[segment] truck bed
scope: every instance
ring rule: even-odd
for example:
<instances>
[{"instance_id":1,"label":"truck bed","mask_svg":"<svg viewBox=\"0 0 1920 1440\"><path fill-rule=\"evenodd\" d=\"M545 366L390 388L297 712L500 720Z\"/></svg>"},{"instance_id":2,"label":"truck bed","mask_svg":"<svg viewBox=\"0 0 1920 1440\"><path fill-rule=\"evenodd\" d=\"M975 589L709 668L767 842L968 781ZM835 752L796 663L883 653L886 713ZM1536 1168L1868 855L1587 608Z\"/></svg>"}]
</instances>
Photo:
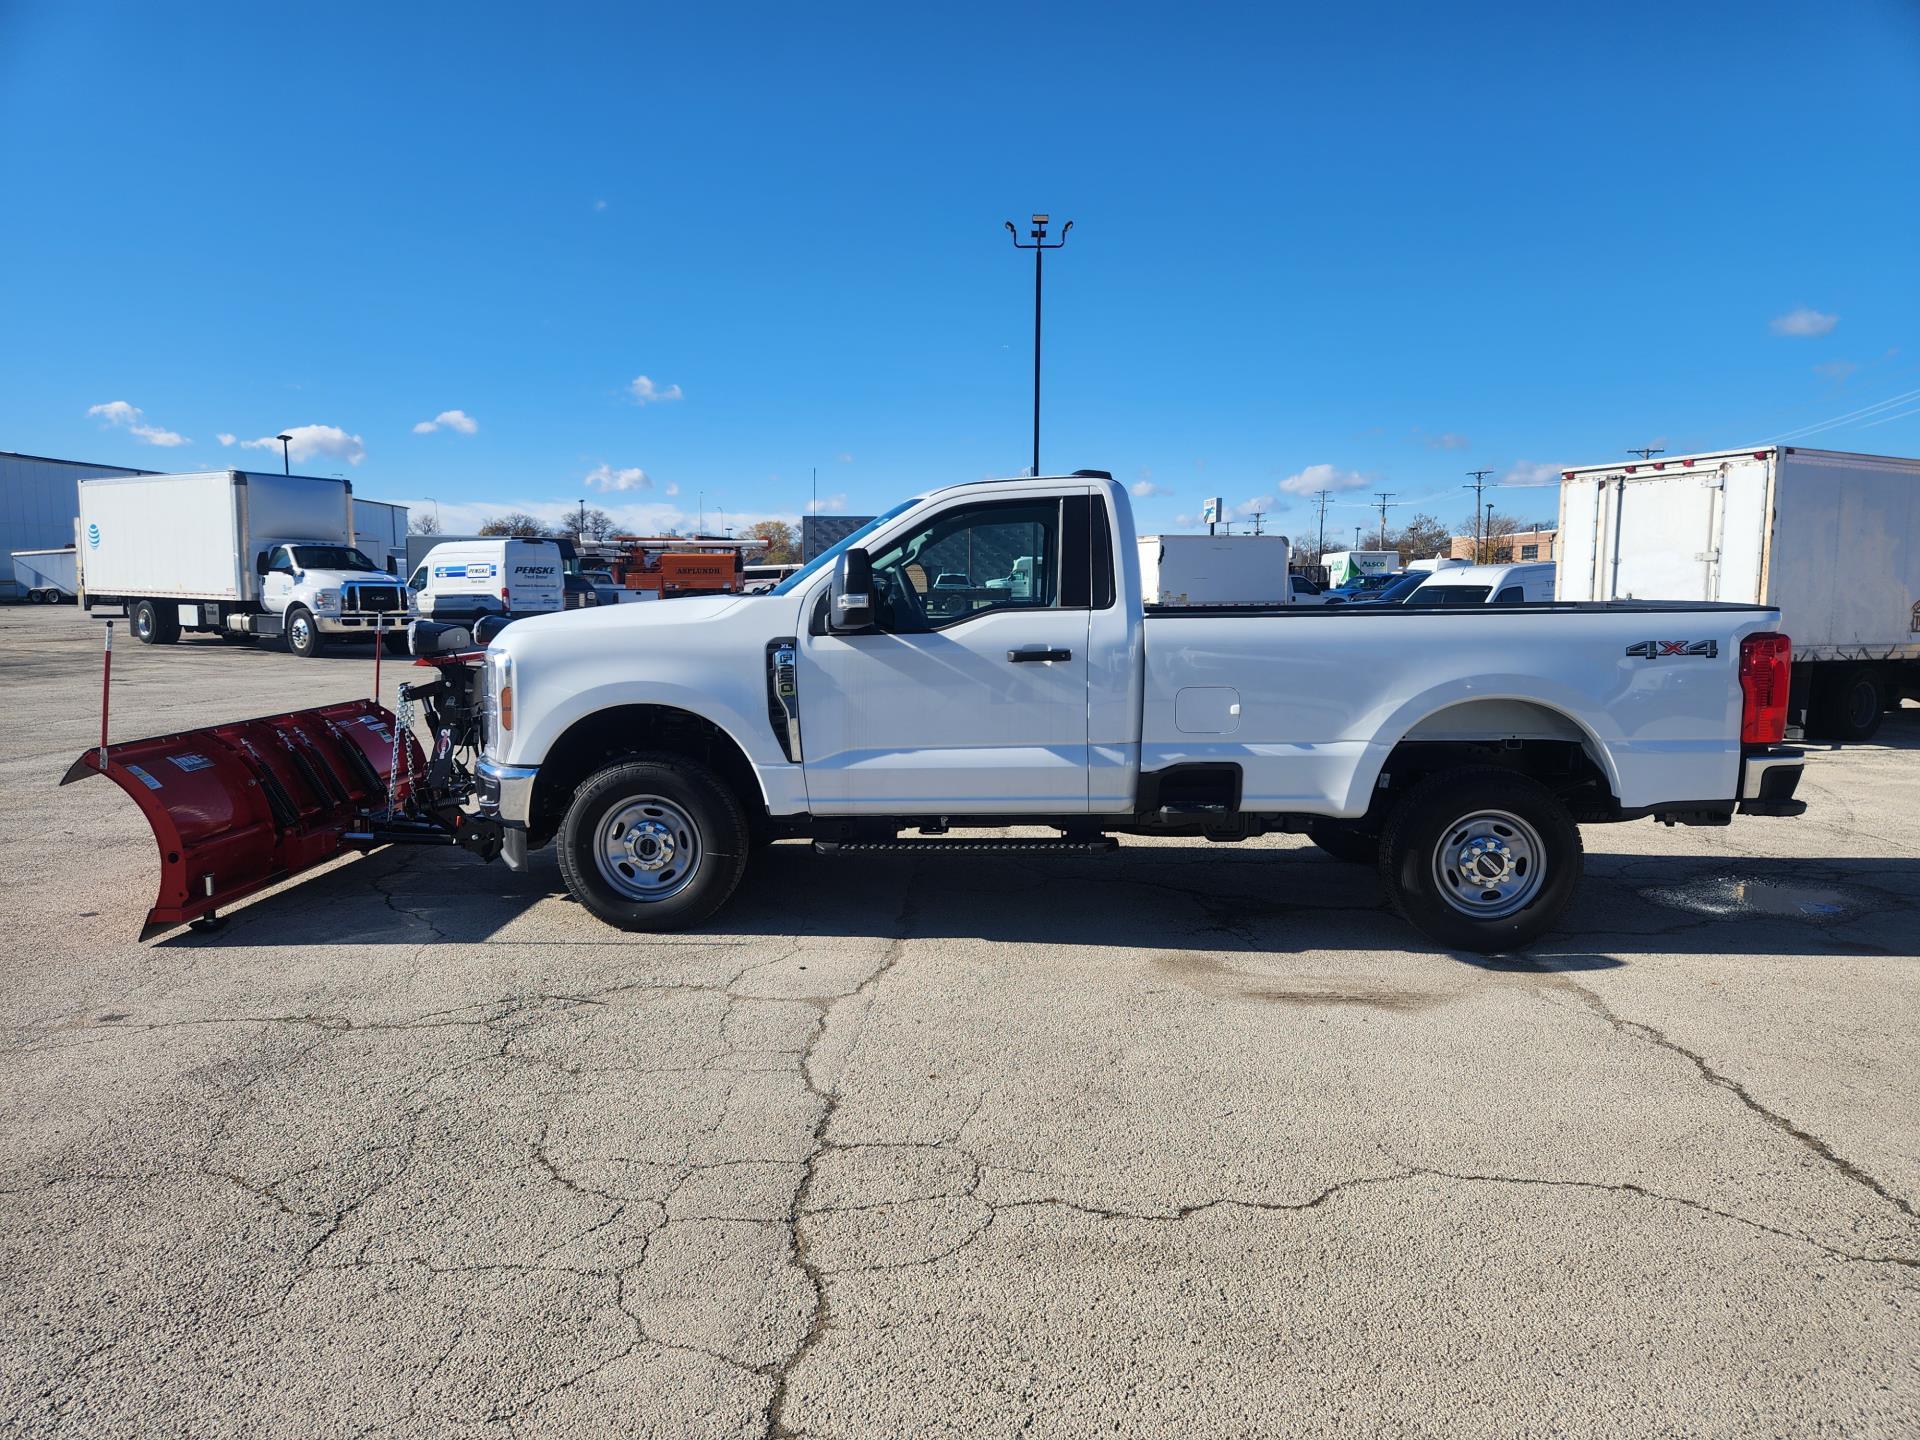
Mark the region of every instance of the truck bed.
<instances>
[{"instance_id":1,"label":"truck bed","mask_svg":"<svg viewBox=\"0 0 1920 1440\"><path fill-rule=\"evenodd\" d=\"M1147 612L1140 762L1146 772L1184 764L1231 763L1242 770L1241 809L1363 815L1392 748L1403 740L1562 740L1578 743L1606 776L1621 806L1630 809L1683 799L1726 800L1738 787L1741 690L1735 674L1742 637L1777 628L1777 611L1758 605L1634 601L1585 604L1558 602L1466 608L1329 607L1191 611L1156 608ZM1663 654L1664 642L1682 642L1696 653Z\"/></svg>"}]
</instances>

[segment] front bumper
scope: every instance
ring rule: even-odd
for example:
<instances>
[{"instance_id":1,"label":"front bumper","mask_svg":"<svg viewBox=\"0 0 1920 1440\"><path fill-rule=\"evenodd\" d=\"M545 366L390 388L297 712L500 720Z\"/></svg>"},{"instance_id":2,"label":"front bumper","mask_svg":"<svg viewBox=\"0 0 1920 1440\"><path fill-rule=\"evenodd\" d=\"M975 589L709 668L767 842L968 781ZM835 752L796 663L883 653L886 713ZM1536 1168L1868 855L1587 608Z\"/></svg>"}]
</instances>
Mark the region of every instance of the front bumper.
<instances>
[{"instance_id":1,"label":"front bumper","mask_svg":"<svg viewBox=\"0 0 1920 1440\"><path fill-rule=\"evenodd\" d=\"M1807 803L1793 798L1804 771L1804 752L1790 747L1770 747L1744 755L1742 762L1738 806L1739 813L1747 815L1778 816L1797 816L1805 812Z\"/></svg>"},{"instance_id":2,"label":"front bumper","mask_svg":"<svg viewBox=\"0 0 1920 1440\"><path fill-rule=\"evenodd\" d=\"M502 831L502 857L511 869L518 871L526 869L528 849L528 831L533 791L539 767L505 765L483 755L476 768L477 790L480 813L498 820Z\"/></svg>"},{"instance_id":3,"label":"front bumper","mask_svg":"<svg viewBox=\"0 0 1920 1440\"><path fill-rule=\"evenodd\" d=\"M383 629L388 632L403 633L408 622L407 613L401 612L382 616L362 613L340 614L316 614L313 619L317 629L322 635L348 635L368 637Z\"/></svg>"}]
</instances>

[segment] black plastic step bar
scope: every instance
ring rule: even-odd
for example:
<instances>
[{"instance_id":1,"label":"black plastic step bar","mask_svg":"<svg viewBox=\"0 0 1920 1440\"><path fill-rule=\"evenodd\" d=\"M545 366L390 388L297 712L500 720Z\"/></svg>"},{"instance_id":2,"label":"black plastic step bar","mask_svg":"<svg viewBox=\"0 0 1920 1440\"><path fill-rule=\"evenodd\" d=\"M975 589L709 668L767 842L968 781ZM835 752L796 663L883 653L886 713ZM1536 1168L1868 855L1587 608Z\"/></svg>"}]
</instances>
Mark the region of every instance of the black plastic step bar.
<instances>
[{"instance_id":1,"label":"black plastic step bar","mask_svg":"<svg viewBox=\"0 0 1920 1440\"><path fill-rule=\"evenodd\" d=\"M1110 836L1098 836L1088 839L936 839L869 841L816 841L812 848L821 855L886 853L897 854L1046 855L1092 855L1109 853L1118 848L1118 841Z\"/></svg>"}]
</instances>

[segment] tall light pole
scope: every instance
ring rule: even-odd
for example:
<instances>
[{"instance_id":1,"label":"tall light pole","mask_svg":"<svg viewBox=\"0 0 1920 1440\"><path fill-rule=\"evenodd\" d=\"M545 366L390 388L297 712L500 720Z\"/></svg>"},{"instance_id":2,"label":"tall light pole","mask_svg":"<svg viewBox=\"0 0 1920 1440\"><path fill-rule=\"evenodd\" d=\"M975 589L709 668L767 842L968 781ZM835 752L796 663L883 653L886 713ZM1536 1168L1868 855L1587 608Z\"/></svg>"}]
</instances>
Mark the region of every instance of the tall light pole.
<instances>
[{"instance_id":1,"label":"tall light pole","mask_svg":"<svg viewBox=\"0 0 1920 1440\"><path fill-rule=\"evenodd\" d=\"M1033 423L1032 475L1039 476L1039 443L1040 425L1043 258L1045 251L1063 248L1074 222L1068 220L1062 229L1058 240L1048 244L1046 237L1050 217L1046 214L1033 214L1031 218L1030 243L1022 243L1013 221L1004 222L1017 250L1031 250L1035 253Z\"/></svg>"},{"instance_id":2,"label":"tall light pole","mask_svg":"<svg viewBox=\"0 0 1920 1440\"><path fill-rule=\"evenodd\" d=\"M441 520L439 507L439 503L435 497L429 496L424 496L424 498L434 505L434 522L436 534L441 530Z\"/></svg>"},{"instance_id":3,"label":"tall light pole","mask_svg":"<svg viewBox=\"0 0 1920 1440\"><path fill-rule=\"evenodd\" d=\"M290 443L291 437L290 433L281 433L275 437L283 444L283 473L290 475Z\"/></svg>"}]
</instances>

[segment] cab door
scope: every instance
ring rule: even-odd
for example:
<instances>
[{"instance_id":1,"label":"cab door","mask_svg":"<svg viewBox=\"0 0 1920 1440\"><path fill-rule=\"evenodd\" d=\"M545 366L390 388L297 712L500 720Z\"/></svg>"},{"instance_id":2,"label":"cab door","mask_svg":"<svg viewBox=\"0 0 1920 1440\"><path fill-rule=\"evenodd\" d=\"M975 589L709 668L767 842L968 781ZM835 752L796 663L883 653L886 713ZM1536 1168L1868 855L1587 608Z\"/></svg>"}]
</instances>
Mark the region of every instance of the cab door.
<instances>
[{"instance_id":1,"label":"cab door","mask_svg":"<svg viewBox=\"0 0 1920 1440\"><path fill-rule=\"evenodd\" d=\"M295 584L295 568L291 547L279 544L268 551L266 569L262 578L261 591L262 603L269 612L284 612Z\"/></svg>"},{"instance_id":2,"label":"cab door","mask_svg":"<svg viewBox=\"0 0 1920 1440\"><path fill-rule=\"evenodd\" d=\"M801 636L799 686L810 809L817 814L1072 814L1088 810L1088 624L1084 554L1062 577L1062 494L1010 493L1001 498L968 498L914 523L909 533L878 541L872 552L875 626L868 633Z\"/></svg>"}]
</instances>

